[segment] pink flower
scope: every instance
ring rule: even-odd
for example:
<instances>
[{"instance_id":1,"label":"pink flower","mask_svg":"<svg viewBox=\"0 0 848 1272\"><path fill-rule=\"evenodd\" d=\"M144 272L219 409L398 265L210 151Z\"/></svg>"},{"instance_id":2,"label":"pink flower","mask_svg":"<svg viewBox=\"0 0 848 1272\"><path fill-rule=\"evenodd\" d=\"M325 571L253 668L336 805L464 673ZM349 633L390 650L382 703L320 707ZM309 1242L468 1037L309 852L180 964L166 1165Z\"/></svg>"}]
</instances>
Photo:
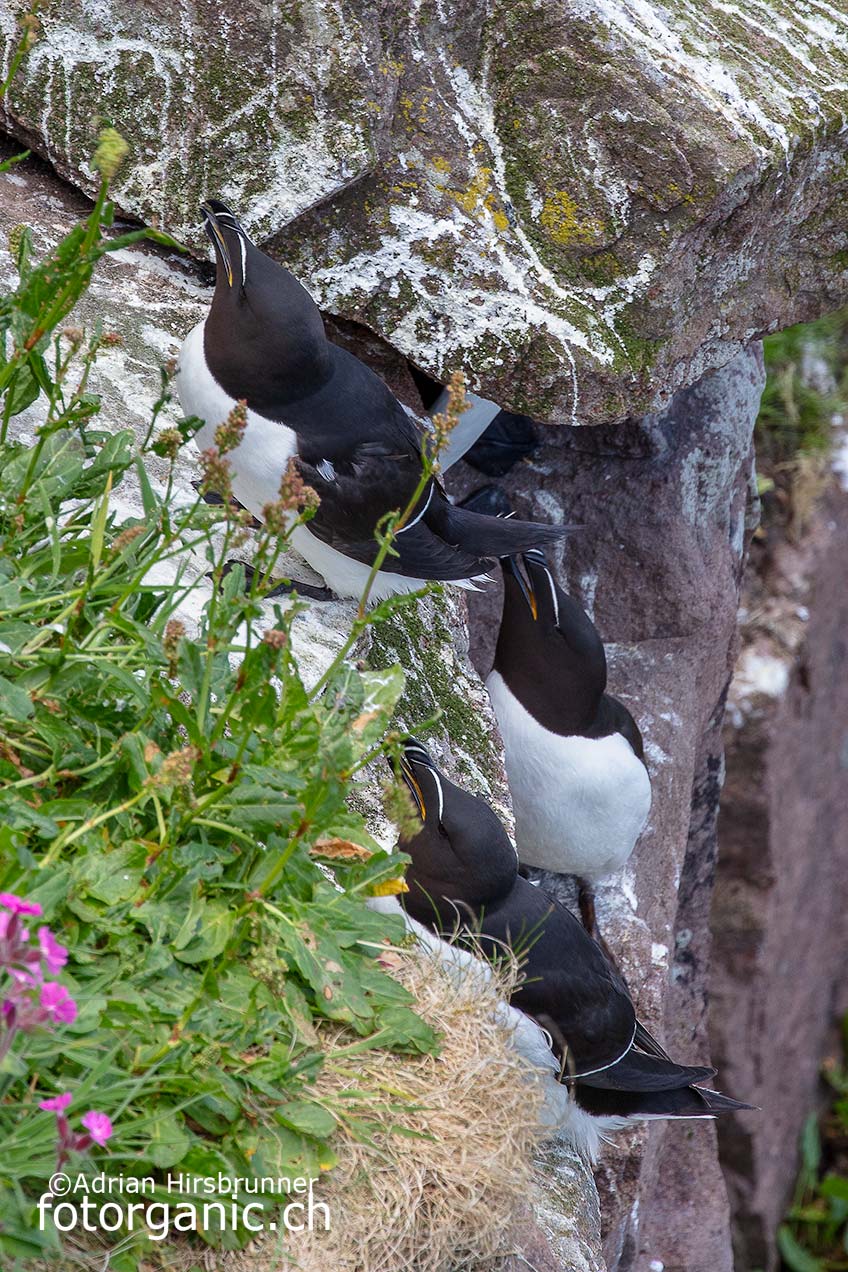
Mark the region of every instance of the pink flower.
<instances>
[{"instance_id":1,"label":"pink flower","mask_svg":"<svg viewBox=\"0 0 848 1272\"><path fill-rule=\"evenodd\" d=\"M42 914L42 908L38 903L27 901L14 894L5 892L0 892L0 904L17 914L28 914L39 916Z\"/></svg>"},{"instance_id":2,"label":"pink flower","mask_svg":"<svg viewBox=\"0 0 848 1272\"><path fill-rule=\"evenodd\" d=\"M38 937L41 954L46 964L49 974L56 976L67 961L68 955L67 948L57 942L49 928L41 925L38 930Z\"/></svg>"},{"instance_id":3,"label":"pink flower","mask_svg":"<svg viewBox=\"0 0 848 1272\"><path fill-rule=\"evenodd\" d=\"M77 1006L66 988L56 982L47 982L41 987L40 1006L46 1012L48 1017L60 1023L72 1023L77 1015Z\"/></svg>"},{"instance_id":4,"label":"pink flower","mask_svg":"<svg viewBox=\"0 0 848 1272\"><path fill-rule=\"evenodd\" d=\"M111 1121L107 1115L91 1109L81 1119L82 1124L90 1134L92 1140L99 1145L104 1146L113 1133L113 1129Z\"/></svg>"},{"instance_id":5,"label":"pink flower","mask_svg":"<svg viewBox=\"0 0 848 1272\"><path fill-rule=\"evenodd\" d=\"M68 1106L72 1098L71 1093L65 1092L39 1102L38 1106L41 1110L61 1112Z\"/></svg>"}]
</instances>

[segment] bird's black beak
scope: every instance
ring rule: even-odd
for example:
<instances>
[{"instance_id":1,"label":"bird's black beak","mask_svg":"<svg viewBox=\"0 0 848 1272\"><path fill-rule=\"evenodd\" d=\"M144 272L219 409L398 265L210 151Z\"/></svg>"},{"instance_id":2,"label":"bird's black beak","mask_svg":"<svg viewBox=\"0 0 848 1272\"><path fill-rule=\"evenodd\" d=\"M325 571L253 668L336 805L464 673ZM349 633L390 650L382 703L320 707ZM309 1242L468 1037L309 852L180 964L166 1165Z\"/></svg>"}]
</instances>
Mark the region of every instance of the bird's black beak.
<instances>
[{"instance_id":1,"label":"bird's black beak","mask_svg":"<svg viewBox=\"0 0 848 1272\"><path fill-rule=\"evenodd\" d=\"M232 288L234 284L234 275L232 259L221 225L222 220L241 234L244 233L236 217L226 205L217 200L208 200L201 205L201 210L204 220L204 227L212 242L226 273L228 285Z\"/></svg>"},{"instance_id":2,"label":"bird's black beak","mask_svg":"<svg viewBox=\"0 0 848 1272\"><path fill-rule=\"evenodd\" d=\"M516 557L503 557L500 561L504 572L509 574L515 579L530 610L534 620L538 620L538 610L536 596L530 579L525 577L519 566Z\"/></svg>"}]
</instances>

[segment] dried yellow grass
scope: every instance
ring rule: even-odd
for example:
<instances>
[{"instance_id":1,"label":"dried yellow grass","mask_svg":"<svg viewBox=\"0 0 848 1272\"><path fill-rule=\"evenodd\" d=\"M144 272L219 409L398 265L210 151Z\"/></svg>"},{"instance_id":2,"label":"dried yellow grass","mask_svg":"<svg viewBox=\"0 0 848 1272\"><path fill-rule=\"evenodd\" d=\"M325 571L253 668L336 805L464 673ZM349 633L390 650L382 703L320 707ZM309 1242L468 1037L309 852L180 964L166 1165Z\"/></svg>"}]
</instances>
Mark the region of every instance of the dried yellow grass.
<instances>
[{"instance_id":1,"label":"dried yellow grass","mask_svg":"<svg viewBox=\"0 0 848 1272\"><path fill-rule=\"evenodd\" d=\"M369 1053L340 1064L331 1056L315 1087L328 1101L342 1097L346 1089L372 1089L377 1099L388 1090L403 1091L407 1103L400 1111L396 1100L371 1145L350 1142L339 1151L340 1163L316 1188L315 1197L327 1202L333 1220L330 1233L302 1234L286 1244L296 1272L448 1272L487 1264L510 1251L510 1236L534 1196L533 1151L540 1139L541 1088L510 1044L507 1030L496 1018L498 1000L504 988L470 968L447 970L435 955L418 952L396 956L394 973L414 995L416 1011L441 1035L440 1055L407 1057L386 1053ZM251 1265L258 1272L269 1272L280 1264L260 1258Z\"/></svg>"}]
</instances>

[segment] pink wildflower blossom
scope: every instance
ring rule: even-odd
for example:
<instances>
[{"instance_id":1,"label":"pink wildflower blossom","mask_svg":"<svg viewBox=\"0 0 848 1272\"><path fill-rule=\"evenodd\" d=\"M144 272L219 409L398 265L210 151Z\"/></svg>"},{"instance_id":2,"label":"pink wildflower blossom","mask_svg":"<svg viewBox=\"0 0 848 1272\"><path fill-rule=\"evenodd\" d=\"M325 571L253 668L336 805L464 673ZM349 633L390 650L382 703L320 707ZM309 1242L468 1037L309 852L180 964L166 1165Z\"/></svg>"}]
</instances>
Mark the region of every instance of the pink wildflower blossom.
<instances>
[{"instance_id":1,"label":"pink wildflower blossom","mask_svg":"<svg viewBox=\"0 0 848 1272\"><path fill-rule=\"evenodd\" d=\"M60 1023L72 1023L77 1015L77 1005L65 987L56 982L47 982L41 987L40 1003L42 1010L47 1013L47 1018Z\"/></svg>"},{"instance_id":2,"label":"pink wildflower blossom","mask_svg":"<svg viewBox=\"0 0 848 1272\"><path fill-rule=\"evenodd\" d=\"M102 1147L114 1133L111 1121L106 1114L91 1109L81 1119L82 1124L87 1130L93 1141Z\"/></svg>"},{"instance_id":3,"label":"pink wildflower blossom","mask_svg":"<svg viewBox=\"0 0 848 1272\"><path fill-rule=\"evenodd\" d=\"M72 1097L70 1092L65 1092L39 1102L38 1106L41 1110L48 1111L62 1112L68 1105L71 1101Z\"/></svg>"},{"instance_id":4,"label":"pink wildflower blossom","mask_svg":"<svg viewBox=\"0 0 848 1272\"><path fill-rule=\"evenodd\" d=\"M42 915L42 907L37 903L28 901L19 897L15 894L4 892L0 892L0 904L10 910L15 914L28 914L38 916Z\"/></svg>"},{"instance_id":5,"label":"pink wildflower blossom","mask_svg":"<svg viewBox=\"0 0 848 1272\"><path fill-rule=\"evenodd\" d=\"M41 955L47 967L49 974L55 976L67 962L68 954L68 949L57 942L49 928L41 925L38 930L38 938Z\"/></svg>"}]
</instances>

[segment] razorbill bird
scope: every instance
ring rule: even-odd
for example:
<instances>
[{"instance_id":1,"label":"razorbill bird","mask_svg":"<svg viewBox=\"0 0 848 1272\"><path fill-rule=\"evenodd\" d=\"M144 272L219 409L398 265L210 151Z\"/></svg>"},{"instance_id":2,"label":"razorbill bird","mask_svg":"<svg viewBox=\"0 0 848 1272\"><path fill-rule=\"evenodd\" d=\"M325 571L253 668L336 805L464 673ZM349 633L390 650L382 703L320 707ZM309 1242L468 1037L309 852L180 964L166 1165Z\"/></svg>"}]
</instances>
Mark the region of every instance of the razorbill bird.
<instances>
[{"instance_id":1,"label":"razorbill bird","mask_svg":"<svg viewBox=\"0 0 848 1272\"><path fill-rule=\"evenodd\" d=\"M254 245L232 212L221 202L212 199L201 207L216 256L216 285L209 314L185 338L178 361L177 388L183 410L206 421L196 436L201 448L213 444L215 430L239 400L247 400L247 425L241 444L230 453L233 496L257 517L276 497L289 460L296 456L303 479L318 492L321 503L314 519L293 529L292 544L338 596L360 597L378 549L373 533L383 514L408 507L422 474L421 431L381 378L355 356L327 340L321 315L309 294L291 274ZM452 505L434 476L395 541L372 587L371 601L419 589L428 579L471 586L492 567L494 558L558 540L567 528L489 518Z\"/></svg>"},{"instance_id":2,"label":"razorbill bird","mask_svg":"<svg viewBox=\"0 0 848 1272\"><path fill-rule=\"evenodd\" d=\"M559 587L541 552L531 551L522 555L526 579L516 558L503 560L504 603L493 668L486 682L504 742L507 775L515 813L518 850L523 864L577 876L581 883L581 912L590 931L595 931L593 883L625 865L646 822L651 804L651 788L639 729L626 706L606 692L607 670L604 647L596 628L579 604Z\"/></svg>"},{"instance_id":3,"label":"razorbill bird","mask_svg":"<svg viewBox=\"0 0 848 1272\"><path fill-rule=\"evenodd\" d=\"M516 1045L532 1062L556 1077L556 1088L547 1092L548 1119L570 1133L593 1157L604 1133L652 1118L704 1118L749 1106L698 1085L716 1072L709 1067L677 1065L638 1021L625 981L570 911L519 874L516 853L500 821L486 801L461 789L441 774L423 745L412 739L405 745L399 768L421 818L421 828L410 837L402 837L398 846L411 857L402 904L414 928L421 926L440 937L462 942L463 935L493 963L510 949L521 963L522 979L510 1002L525 1018L516 1028Z\"/></svg>"}]
</instances>

